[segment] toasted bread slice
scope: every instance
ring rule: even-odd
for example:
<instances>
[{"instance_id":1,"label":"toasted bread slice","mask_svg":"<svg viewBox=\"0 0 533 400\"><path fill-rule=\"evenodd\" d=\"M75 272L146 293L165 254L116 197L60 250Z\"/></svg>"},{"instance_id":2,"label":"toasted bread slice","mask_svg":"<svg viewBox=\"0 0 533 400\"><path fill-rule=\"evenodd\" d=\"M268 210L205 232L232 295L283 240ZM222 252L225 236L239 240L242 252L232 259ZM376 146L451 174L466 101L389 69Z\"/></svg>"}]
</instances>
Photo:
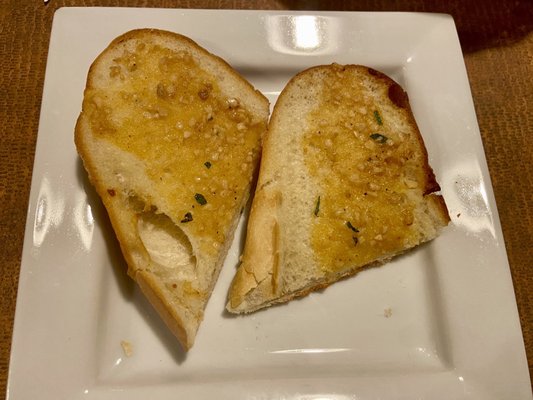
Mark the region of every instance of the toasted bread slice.
<instances>
[{"instance_id":1,"label":"toasted bread slice","mask_svg":"<svg viewBox=\"0 0 533 400\"><path fill-rule=\"evenodd\" d=\"M75 143L91 181L105 205L128 267L128 274L134 279L186 350L192 346L208 300L213 289L229 247L242 209L247 201L260 155L262 137L265 131L269 113L269 101L221 59L211 54L186 37L165 31L143 29L131 31L115 39L94 62L89 71L82 109L75 130Z\"/></svg>"},{"instance_id":2,"label":"toasted bread slice","mask_svg":"<svg viewBox=\"0 0 533 400\"><path fill-rule=\"evenodd\" d=\"M389 260L394 256L436 237L440 229L448 224L449 218L443 198L435 192L440 190L428 161L427 153L409 105L407 95L398 84L383 74L367 67L352 65L334 65L311 68L295 76L282 91L273 111L264 145L259 178L249 220L243 258L230 289L227 309L234 313L247 313L309 293L355 273L364 267Z\"/></svg>"}]
</instances>

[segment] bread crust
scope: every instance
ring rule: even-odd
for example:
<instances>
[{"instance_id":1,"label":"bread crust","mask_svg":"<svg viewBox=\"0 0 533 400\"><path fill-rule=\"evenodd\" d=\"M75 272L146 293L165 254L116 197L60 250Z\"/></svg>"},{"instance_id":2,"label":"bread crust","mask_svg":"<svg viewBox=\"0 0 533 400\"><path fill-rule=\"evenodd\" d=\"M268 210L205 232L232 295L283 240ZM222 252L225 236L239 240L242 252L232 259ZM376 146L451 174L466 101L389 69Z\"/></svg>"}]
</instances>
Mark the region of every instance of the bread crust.
<instances>
[{"instance_id":1,"label":"bread crust","mask_svg":"<svg viewBox=\"0 0 533 400\"><path fill-rule=\"evenodd\" d=\"M129 200L127 194L110 186L109 176L102 165L103 156L100 140L95 139L91 126L90 116L86 111L85 102L76 124L74 138L77 149L90 180L100 197L108 213L113 228L128 266L128 273L137 283L146 297L181 344L185 351L190 349L194 343L196 333L203 316L203 310L210 296L221 269L239 219L241 209L250 196L251 182L244 188L243 193L236 194L239 200L230 223L225 228L225 239L215 256L205 256L204 264L208 264L209 276L205 276L205 293L198 293L194 301L200 304L199 309L195 311L187 305L189 299L185 298L179 302L172 298L168 289L161 280L151 271L151 267L147 264L150 257L138 234L138 217L127 205ZM182 49L191 52L199 63L199 68L205 68L218 80L221 92L228 97L240 96L243 100L249 112L266 126L269 112L268 100L224 60L204 49L191 39L177 33L152 29L137 29L126 33L114 39L94 61L89 69L84 96L99 87L109 62L132 43L156 43ZM186 226L180 226L186 235L192 240ZM197 245L193 250L195 255L200 251ZM258 167L258 159L256 162L254 170ZM158 193L150 193L150 198ZM196 270L199 261L196 257ZM144 189L149 193L150 187Z\"/></svg>"},{"instance_id":2,"label":"bread crust","mask_svg":"<svg viewBox=\"0 0 533 400\"><path fill-rule=\"evenodd\" d=\"M243 268L239 268L232 283L230 303L235 307L244 302L247 294L252 290L257 288L263 281L263 286L273 292L264 295L272 295L276 288L277 268L279 261L279 228L276 214L281 198L279 192L270 192L266 190L259 190L254 199L250 214L250 220L254 223L247 226L247 244L242 258ZM253 269L246 269L247 265L253 265Z\"/></svg>"},{"instance_id":3,"label":"bread crust","mask_svg":"<svg viewBox=\"0 0 533 400\"><path fill-rule=\"evenodd\" d=\"M158 313L166 325L178 340L186 351L192 347L197 328L186 315L186 313L178 310L167 302L163 301L164 297L157 282L150 273L141 270L136 272L134 279L139 286L142 292Z\"/></svg>"},{"instance_id":4,"label":"bread crust","mask_svg":"<svg viewBox=\"0 0 533 400\"><path fill-rule=\"evenodd\" d=\"M450 220L444 199L438 193L440 189L432 169L429 164L427 150L411 109L407 93L393 80L384 74L371 68L359 65L342 65L332 64L312 67L297 74L288 82L275 104L264 143L260 173L250 220L243 258L229 292L227 310L233 313L249 313L272 305L286 302L324 288L339 280L353 275L363 269L382 264L390 259L390 255L386 255L365 266L343 270L337 274L327 274L310 280L296 289L287 291L275 286L284 280L284 251L280 249L279 243L275 246L268 245L258 246L259 238L269 237L268 231L263 228L272 225L274 220L278 223L280 202L264 202L266 191L282 193L285 189L278 182L274 172L276 152L274 144L279 138L277 131L287 124L284 113L286 108L313 97L314 93L310 89L308 95L301 95L309 88L319 85L320 75L327 72L353 73L371 77L377 86L385 87L389 101L398 109L403 111L418 144L424 179L422 191L427 207L431 210L434 226L437 230L447 225ZM272 261L266 265L262 260L274 260L272 251L275 247L278 252L278 274ZM273 279L257 280L255 276L257 270L261 270L261 277L267 272ZM306 116L293 112L294 118L303 118ZM262 220L261 224L256 227L256 220ZM294 132L294 136L298 136L301 132ZM283 221L279 221L279 225L283 226Z\"/></svg>"}]
</instances>

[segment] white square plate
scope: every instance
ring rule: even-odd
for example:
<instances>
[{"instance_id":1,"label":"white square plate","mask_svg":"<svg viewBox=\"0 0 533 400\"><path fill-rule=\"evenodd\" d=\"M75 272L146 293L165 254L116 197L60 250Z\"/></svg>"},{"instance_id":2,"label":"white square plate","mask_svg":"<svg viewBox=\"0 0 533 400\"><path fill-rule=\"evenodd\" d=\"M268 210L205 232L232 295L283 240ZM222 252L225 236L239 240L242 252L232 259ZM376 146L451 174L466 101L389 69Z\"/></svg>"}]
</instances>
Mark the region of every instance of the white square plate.
<instances>
[{"instance_id":1,"label":"white square plate","mask_svg":"<svg viewBox=\"0 0 533 400\"><path fill-rule=\"evenodd\" d=\"M96 8L63 8L56 13L51 36L21 270L8 389L8 399L241 399L531 399L530 383L507 257L454 21L447 15L400 13L332 13ZM453 220L440 238L379 269L371 269L302 300L244 317L229 317L224 312L226 293L236 267L243 228L242 224L207 309L194 348L186 355L126 275L125 266L104 211L86 177L73 145L73 129L80 109L87 71L92 61L112 39L130 29L145 27L161 28L185 34L233 65L273 102L293 74L310 66L334 62L364 64L389 74L406 88ZM127 358L121 346L121 340L132 344L133 354Z\"/></svg>"}]
</instances>

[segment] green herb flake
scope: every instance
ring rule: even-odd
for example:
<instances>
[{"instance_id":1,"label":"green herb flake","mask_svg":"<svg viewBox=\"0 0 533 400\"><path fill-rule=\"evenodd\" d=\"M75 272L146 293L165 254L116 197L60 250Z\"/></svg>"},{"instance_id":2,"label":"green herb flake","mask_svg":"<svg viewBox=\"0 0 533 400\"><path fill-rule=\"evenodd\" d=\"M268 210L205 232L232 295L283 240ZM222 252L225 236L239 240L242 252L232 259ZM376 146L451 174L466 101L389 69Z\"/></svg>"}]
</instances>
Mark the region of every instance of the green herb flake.
<instances>
[{"instance_id":1,"label":"green herb flake","mask_svg":"<svg viewBox=\"0 0 533 400\"><path fill-rule=\"evenodd\" d=\"M347 227L353 231L357 233L360 231L355 227L352 225L350 221L347 221L346 224Z\"/></svg>"},{"instance_id":2,"label":"green herb flake","mask_svg":"<svg viewBox=\"0 0 533 400\"><path fill-rule=\"evenodd\" d=\"M206 168L210 169L212 165L211 162L207 161L204 163L204 164Z\"/></svg>"},{"instance_id":3,"label":"green herb flake","mask_svg":"<svg viewBox=\"0 0 533 400\"><path fill-rule=\"evenodd\" d=\"M321 197L319 196L318 195L318 199L317 199L315 208L314 213L315 217L316 215L317 217L320 210L320 205Z\"/></svg>"},{"instance_id":4,"label":"green herb flake","mask_svg":"<svg viewBox=\"0 0 533 400\"><path fill-rule=\"evenodd\" d=\"M202 194L196 193L194 197L195 197L195 199L200 205L204 205L207 204L207 200L205 198Z\"/></svg>"},{"instance_id":5,"label":"green herb flake","mask_svg":"<svg viewBox=\"0 0 533 400\"><path fill-rule=\"evenodd\" d=\"M387 137L379 133L374 133L370 135L370 138L379 143L385 143L388 139Z\"/></svg>"},{"instance_id":6,"label":"green herb flake","mask_svg":"<svg viewBox=\"0 0 533 400\"><path fill-rule=\"evenodd\" d=\"M184 223L191 222L193 219L192 213L188 212L184 215L184 218L179 222Z\"/></svg>"},{"instance_id":7,"label":"green herb flake","mask_svg":"<svg viewBox=\"0 0 533 400\"><path fill-rule=\"evenodd\" d=\"M356 236L352 236L353 242L354 242L354 246L358 246L357 245L359 241L359 240Z\"/></svg>"},{"instance_id":8,"label":"green herb flake","mask_svg":"<svg viewBox=\"0 0 533 400\"><path fill-rule=\"evenodd\" d=\"M379 111L375 110L374 112L374 116L378 125L383 125L383 122L381 117L379 113Z\"/></svg>"}]
</instances>

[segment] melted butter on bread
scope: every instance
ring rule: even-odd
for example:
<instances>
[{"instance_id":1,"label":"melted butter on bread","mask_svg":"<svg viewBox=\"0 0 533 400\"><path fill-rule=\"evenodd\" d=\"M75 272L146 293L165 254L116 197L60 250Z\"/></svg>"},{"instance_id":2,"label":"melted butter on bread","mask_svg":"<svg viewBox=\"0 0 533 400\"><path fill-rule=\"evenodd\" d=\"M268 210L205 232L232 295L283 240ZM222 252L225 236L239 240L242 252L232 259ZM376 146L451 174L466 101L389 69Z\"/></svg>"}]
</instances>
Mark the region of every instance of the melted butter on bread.
<instances>
[{"instance_id":1,"label":"melted butter on bread","mask_svg":"<svg viewBox=\"0 0 533 400\"><path fill-rule=\"evenodd\" d=\"M352 74L345 74L340 68L327 73L338 76L330 78L331 85L323 86L318 107L308 115L308 125L314 127L301 138L308 170L320 185L320 209L312 225L311 242L321 268L334 272L349 265L364 265L387 254L393 254L418 242L420 233L413 225L415 202L410 201L411 191L417 196L422 196L425 176L423 172L421 154L412 151L417 138L409 134L410 127L404 127L388 119L388 104L376 104L368 90L368 84Z\"/></svg>"},{"instance_id":2,"label":"melted butter on bread","mask_svg":"<svg viewBox=\"0 0 533 400\"><path fill-rule=\"evenodd\" d=\"M185 51L176 51L156 45L141 44L133 51L125 50L107 70L112 84L104 89L90 89L85 93L84 108L90 116L93 130L116 146L142 159L152 160L145 172L154 184L156 191L171 202L172 207L166 213L176 225L186 229L188 233L211 239L203 241L201 251L215 253L225 240L224 229L232 220L235 208L240 206L241 200L240 195L250 183L260 150L260 137L265 128L265 121L255 120L250 112L240 103L238 98L228 98L222 95L215 77L198 67L193 57ZM175 179L177 170L180 179Z\"/></svg>"}]
</instances>

